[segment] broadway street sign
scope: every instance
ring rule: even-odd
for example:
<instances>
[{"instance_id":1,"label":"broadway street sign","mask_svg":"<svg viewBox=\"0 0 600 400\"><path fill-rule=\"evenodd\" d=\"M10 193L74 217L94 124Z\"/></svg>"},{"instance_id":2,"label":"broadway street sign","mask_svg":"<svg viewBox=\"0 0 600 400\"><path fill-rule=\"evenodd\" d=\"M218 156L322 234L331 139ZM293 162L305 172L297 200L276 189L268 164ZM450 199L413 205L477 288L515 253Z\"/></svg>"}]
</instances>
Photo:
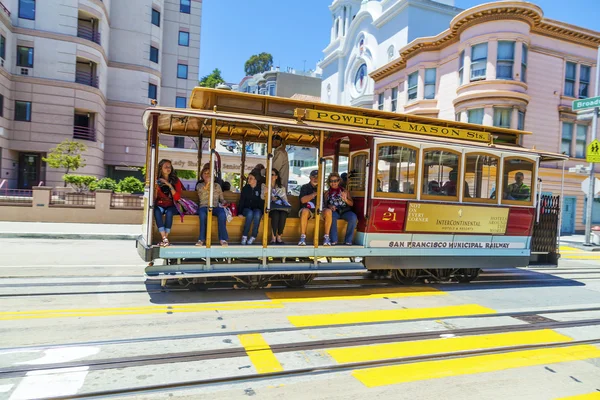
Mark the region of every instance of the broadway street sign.
<instances>
[{"instance_id":1,"label":"broadway street sign","mask_svg":"<svg viewBox=\"0 0 600 400\"><path fill-rule=\"evenodd\" d=\"M598 107L600 107L600 96L591 98L584 99L574 100L572 104L572 108L574 112L580 110L593 108Z\"/></svg>"}]
</instances>

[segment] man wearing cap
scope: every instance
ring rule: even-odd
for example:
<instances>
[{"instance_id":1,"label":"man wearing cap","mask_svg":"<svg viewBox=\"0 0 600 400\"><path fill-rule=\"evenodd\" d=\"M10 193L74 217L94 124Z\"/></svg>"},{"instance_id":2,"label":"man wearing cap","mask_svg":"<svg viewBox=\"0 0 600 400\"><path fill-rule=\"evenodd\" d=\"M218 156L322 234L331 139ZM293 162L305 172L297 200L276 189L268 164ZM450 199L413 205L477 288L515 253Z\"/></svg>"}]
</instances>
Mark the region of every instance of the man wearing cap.
<instances>
[{"instance_id":1,"label":"man wearing cap","mask_svg":"<svg viewBox=\"0 0 600 400\"><path fill-rule=\"evenodd\" d=\"M300 246L306 246L306 232L309 219L313 218L316 208L316 198L318 194L318 170L313 170L310 174L310 181L301 187L299 196L301 205L299 213L301 232L300 240L298 244ZM325 226L331 226L332 220L332 212L322 214L325 220ZM325 235L324 240L324 245L330 245L329 235ZM327 232L330 231L326 229Z\"/></svg>"},{"instance_id":2,"label":"man wearing cap","mask_svg":"<svg viewBox=\"0 0 600 400\"><path fill-rule=\"evenodd\" d=\"M276 169L278 170L282 185L285 187L286 193L288 188L289 170L289 166L288 155L284 145L281 137L279 134L275 134L272 139L273 149L274 149L273 153L272 168Z\"/></svg>"}]
</instances>

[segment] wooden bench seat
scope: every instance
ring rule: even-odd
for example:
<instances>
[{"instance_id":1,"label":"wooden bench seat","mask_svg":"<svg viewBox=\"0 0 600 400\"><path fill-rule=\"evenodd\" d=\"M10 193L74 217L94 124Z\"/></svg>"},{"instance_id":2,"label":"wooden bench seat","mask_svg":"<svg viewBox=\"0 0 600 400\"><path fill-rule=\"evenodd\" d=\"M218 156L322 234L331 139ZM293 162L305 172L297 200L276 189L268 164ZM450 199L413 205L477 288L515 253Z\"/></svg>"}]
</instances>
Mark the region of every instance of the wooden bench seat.
<instances>
[{"instance_id":1,"label":"wooden bench seat","mask_svg":"<svg viewBox=\"0 0 600 400\"><path fill-rule=\"evenodd\" d=\"M199 217L194 215L185 215L182 223L180 215L175 215L171 232L169 235L170 242L174 244L181 243L194 243L198 240L199 232ZM300 219L298 218L299 200L297 196L289 196L288 199L292 205L292 209L286 222L284 231L283 240L286 244L297 244L300 237ZM237 216L231 222L227 223L227 227L230 243L240 243L244 224L246 218ZM307 232L307 243L313 243L315 220L314 218L308 221ZM219 244L217 221L213 216L211 244ZM341 244L345 235L347 223L343 220L338 220L338 238ZM227 201L239 204L239 193L225 192L224 196ZM196 192L190 191L183 191L182 196L198 203L198 197ZM155 223L153 223L153 239L154 244L158 243L160 236ZM257 244L262 243L263 227L264 217L260 224ZM322 243L323 238L324 222L320 219L319 236L319 243Z\"/></svg>"}]
</instances>

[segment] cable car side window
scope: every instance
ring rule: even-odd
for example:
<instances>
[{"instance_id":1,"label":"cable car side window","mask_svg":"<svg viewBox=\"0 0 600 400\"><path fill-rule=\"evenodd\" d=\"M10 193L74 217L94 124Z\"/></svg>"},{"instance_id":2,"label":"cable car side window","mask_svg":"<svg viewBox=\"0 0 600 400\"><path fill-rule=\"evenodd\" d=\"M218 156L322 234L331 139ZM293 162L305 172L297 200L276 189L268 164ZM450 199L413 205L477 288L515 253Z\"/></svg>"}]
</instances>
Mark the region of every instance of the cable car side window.
<instances>
[{"instance_id":1,"label":"cable car side window","mask_svg":"<svg viewBox=\"0 0 600 400\"><path fill-rule=\"evenodd\" d=\"M387 197L410 198L416 198L416 192L418 161L418 149L406 145L381 143L377 147L376 177L376 196Z\"/></svg>"},{"instance_id":2,"label":"cable car side window","mask_svg":"<svg viewBox=\"0 0 600 400\"><path fill-rule=\"evenodd\" d=\"M472 202L478 202L497 203L496 196L496 190L498 185L499 167L500 164L499 157L483 153L468 153L466 159L464 181L465 188L464 189L463 201Z\"/></svg>"},{"instance_id":3,"label":"cable car side window","mask_svg":"<svg viewBox=\"0 0 600 400\"><path fill-rule=\"evenodd\" d=\"M533 182L535 182L535 165L532 160L515 157L509 157L504 159L503 174L503 185L502 204L532 205L533 187Z\"/></svg>"},{"instance_id":4,"label":"cable car side window","mask_svg":"<svg viewBox=\"0 0 600 400\"><path fill-rule=\"evenodd\" d=\"M359 152L352 155L350 161L350 171L348 174L348 190L352 192L357 195L364 195L366 183L366 167L368 160L368 152Z\"/></svg>"},{"instance_id":5,"label":"cable car side window","mask_svg":"<svg viewBox=\"0 0 600 400\"><path fill-rule=\"evenodd\" d=\"M423 174L421 183L422 187L422 198L427 199L458 200L458 191L462 185L459 179L461 154L447 149L425 149L423 152Z\"/></svg>"}]
</instances>

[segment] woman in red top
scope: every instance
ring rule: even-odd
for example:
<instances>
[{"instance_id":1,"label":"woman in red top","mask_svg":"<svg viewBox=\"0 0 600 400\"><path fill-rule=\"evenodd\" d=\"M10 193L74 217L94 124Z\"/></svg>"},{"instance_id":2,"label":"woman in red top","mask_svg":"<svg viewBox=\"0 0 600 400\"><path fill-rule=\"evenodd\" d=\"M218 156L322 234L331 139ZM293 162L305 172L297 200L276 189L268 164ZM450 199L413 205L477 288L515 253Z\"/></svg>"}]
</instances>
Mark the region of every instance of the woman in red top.
<instances>
[{"instance_id":1,"label":"woman in red top","mask_svg":"<svg viewBox=\"0 0 600 400\"><path fill-rule=\"evenodd\" d=\"M168 236L171 230L174 214L178 213L175 203L181 198L181 194L183 187L172 165L170 160L163 159L159 162L158 171L159 177L155 185L154 214L155 219L158 229L162 237L162 241L158 244L161 246L169 246ZM167 216L163 224L163 215Z\"/></svg>"}]
</instances>

